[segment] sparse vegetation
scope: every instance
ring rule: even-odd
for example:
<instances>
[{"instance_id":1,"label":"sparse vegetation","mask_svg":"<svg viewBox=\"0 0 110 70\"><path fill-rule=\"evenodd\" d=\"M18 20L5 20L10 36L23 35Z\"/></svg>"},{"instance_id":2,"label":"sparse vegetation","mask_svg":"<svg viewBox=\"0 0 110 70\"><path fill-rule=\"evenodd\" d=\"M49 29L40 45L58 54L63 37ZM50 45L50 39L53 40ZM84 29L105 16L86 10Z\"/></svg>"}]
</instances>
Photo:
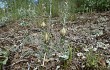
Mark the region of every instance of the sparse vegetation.
<instances>
[{"instance_id":1,"label":"sparse vegetation","mask_svg":"<svg viewBox=\"0 0 110 70\"><path fill-rule=\"evenodd\" d=\"M0 3L0 56L0 70L109 70L110 68L110 61L109 57L110 51L109 53L110 45L110 23L109 25L110 19L110 1L108 0L5 0L1 0Z\"/></svg>"}]
</instances>

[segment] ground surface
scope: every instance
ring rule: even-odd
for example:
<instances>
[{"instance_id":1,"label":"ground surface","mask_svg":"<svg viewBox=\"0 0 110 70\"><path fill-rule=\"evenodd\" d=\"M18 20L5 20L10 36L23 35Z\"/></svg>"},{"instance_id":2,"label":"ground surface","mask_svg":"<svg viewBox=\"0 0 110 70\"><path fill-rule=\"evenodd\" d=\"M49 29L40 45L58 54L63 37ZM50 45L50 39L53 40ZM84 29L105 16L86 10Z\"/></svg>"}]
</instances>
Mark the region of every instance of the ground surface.
<instances>
[{"instance_id":1,"label":"ground surface","mask_svg":"<svg viewBox=\"0 0 110 70\"><path fill-rule=\"evenodd\" d=\"M3 27L0 27L0 47L3 47L10 51L9 61L8 62L6 66L4 66L4 70L33 70L33 69L37 70L37 68L39 69L43 62L42 63L43 59L42 58L44 57L45 53L43 53L45 49L40 46L42 43L42 29L36 26L35 25L34 23L28 26L20 26L19 23L20 23L17 19L17 21L10 22L10 23ZM77 50L74 54L75 56L79 52L84 52L83 48L97 48L97 51L95 51L99 53L103 56L103 60L102 63L99 63L103 66L107 66L103 63L107 63L105 61L110 58L110 20L110 12L105 12L103 13L97 13L81 14L76 17L75 21L69 22L67 22L67 28L68 30L66 36L66 40L70 43L71 43L73 49L76 48ZM57 69L60 65L60 63L57 56L54 56L60 53L61 53L62 48L60 51L59 48L62 45L56 47L58 48L58 49L51 47L49 47L49 51L50 52L46 53L46 58L49 60L45 61L45 63L44 70L57 70ZM56 21L53 24L52 28L51 26L52 31L52 35L51 39L54 44L58 42L59 42L60 36L59 32L62 27L63 26ZM75 63L77 64L81 61L75 61L78 60L77 56L76 57L74 56L72 63L71 63L69 68L70 70L74 70L75 68Z\"/></svg>"}]
</instances>

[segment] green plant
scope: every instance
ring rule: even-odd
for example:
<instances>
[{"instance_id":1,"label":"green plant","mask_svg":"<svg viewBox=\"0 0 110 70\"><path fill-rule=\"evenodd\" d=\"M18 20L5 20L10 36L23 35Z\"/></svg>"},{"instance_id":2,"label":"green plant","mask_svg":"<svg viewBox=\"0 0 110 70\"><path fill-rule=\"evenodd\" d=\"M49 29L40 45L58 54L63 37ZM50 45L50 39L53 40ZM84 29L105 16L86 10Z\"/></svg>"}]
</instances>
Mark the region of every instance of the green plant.
<instances>
[{"instance_id":1,"label":"green plant","mask_svg":"<svg viewBox=\"0 0 110 70\"><path fill-rule=\"evenodd\" d=\"M27 26L29 23L25 21L21 21L20 24L22 26Z\"/></svg>"},{"instance_id":2,"label":"green plant","mask_svg":"<svg viewBox=\"0 0 110 70\"><path fill-rule=\"evenodd\" d=\"M4 48L0 48L0 70L2 70L4 64L5 65L7 63L9 54L9 51Z\"/></svg>"},{"instance_id":3,"label":"green plant","mask_svg":"<svg viewBox=\"0 0 110 70\"><path fill-rule=\"evenodd\" d=\"M64 27L66 24L66 22L68 18L69 14L69 8L68 1L61 1L59 7L59 12L60 20Z\"/></svg>"},{"instance_id":4,"label":"green plant","mask_svg":"<svg viewBox=\"0 0 110 70\"><path fill-rule=\"evenodd\" d=\"M67 68L70 67L73 55L72 47L70 46L68 46L68 49L67 46L64 46L64 41L63 44L61 45L63 45L65 50L63 52L62 50L62 55L59 56L59 58L61 65L64 70L65 70L69 69ZM66 47L67 49L65 49Z\"/></svg>"},{"instance_id":5,"label":"green plant","mask_svg":"<svg viewBox=\"0 0 110 70\"><path fill-rule=\"evenodd\" d=\"M76 12L88 12L99 11L103 11L110 10L110 0L74 0L76 5Z\"/></svg>"},{"instance_id":6,"label":"green plant","mask_svg":"<svg viewBox=\"0 0 110 70\"><path fill-rule=\"evenodd\" d=\"M87 61L86 62L86 66L91 67L98 67L99 58L98 55L97 55L91 51L89 51L86 55Z\"/></svg>"},{"instance_id":7,"label":"green plant","mask_svg":"<svg viewBox=\"0 0 110 70\"><path fill-rule=\"evenodd\" d=\"M84 69L89 69L96 70L94 69L103 70L105 69L105 67L100 65L100 61L101 57L98 55L100 54L94 53L95 52L91 50L87 52L86 51L86 56L85 65ZM102 64L103 64L103 63L102 62Z\"/></svg>"},{"instance_id":8,"label":"green plant","mask_svg":"<svg viewBox=\"0 0 110 70\"><path fill-rule=\"evenodd\" d=\"M7 23L8 22L12 20L11 18L12 16L8 13L6 17L6 15L1 17L0 22L0 27L5 26Z\"/></svg>"},{"instance_id":9,"label":"green plant","mask_svg":"<svg viewBox=\"0 0 110 70\"><path fill-rule=\"evenodd\" d=\"M62 6L59 10L59 5L62 3L64 5L64 4L63 2L66 1L68 2L68 11L70 15L71 13L71 15L75 13L73 12L88 12L99 11L103 11L110 10L110 0L67 0L69 1L65 0L53 0L51 3L51 8L52 6L51 11L52 17L60 16L59 13L60 10L65 8L62 8L66 6L64 6ZM50 15L48 14L50 11L50 5L49 0L39 0L39 2L36 6L31 0L22 0L24 1L20 0L6 0L8 1L4 1L6 2L8 7L4 9L0 9L0 10L2 14L0 14L0 18L1 17L5 15L7 15L7 13L11 13L12 17L13 16L12 18L14 19L20 16L18 14L20 13L16 12L19 10L18 9L22 8L29 11L27 12L30 12L29 10L27 9L31 8L32 11L31 12L32 12L34 11L35 14L36 12L39 16L43 11L40 9L42 8L42 4L45 4L47 15ZM30 13L32 14L34 13L32 13Z\"/></svg>"}]
</instances>

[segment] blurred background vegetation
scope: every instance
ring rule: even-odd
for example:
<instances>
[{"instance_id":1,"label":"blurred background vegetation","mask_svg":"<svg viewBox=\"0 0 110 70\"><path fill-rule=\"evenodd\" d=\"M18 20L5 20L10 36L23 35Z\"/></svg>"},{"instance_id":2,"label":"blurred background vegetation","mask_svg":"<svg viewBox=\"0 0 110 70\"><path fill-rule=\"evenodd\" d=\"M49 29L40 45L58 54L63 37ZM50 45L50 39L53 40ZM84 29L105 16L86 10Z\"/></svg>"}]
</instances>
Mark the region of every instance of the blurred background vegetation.
<instances>
[{"instance_id":1,"label":"blurred background vegetation","mask_svg":"<svg viewBox=\"0 0 110 70\"><path fill-rule=\"evenodd\" d=\"M34 15L38 16L40 15L41 16L45 11L45 15L49 15L49 9L50 5L49 7L50 3L49 0L0 0L0 18L2 18L4 16L17 18L21 18L22 16L26 16L24 17L32 15L33 17L33 15L36 16ZM77 13L93 12L101 12L110 10L110 0L56 0L52 0L52 16L55 17L59 16L62 9L63 11L65 8L64 4L63 6L64 2L65 1L69 2L68 3L68 13L72 15L72 14ZM45 9L43 7L44 5Z\"/></svg>"}]
</instances>

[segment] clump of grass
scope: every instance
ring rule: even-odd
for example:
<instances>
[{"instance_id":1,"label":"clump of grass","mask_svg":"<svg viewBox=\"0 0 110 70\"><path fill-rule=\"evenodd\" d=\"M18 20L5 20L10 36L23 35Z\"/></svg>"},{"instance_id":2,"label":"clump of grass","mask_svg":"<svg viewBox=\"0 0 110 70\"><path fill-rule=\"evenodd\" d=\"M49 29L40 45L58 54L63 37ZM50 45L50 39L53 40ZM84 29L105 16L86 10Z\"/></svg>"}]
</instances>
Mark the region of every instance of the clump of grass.
<instances>
[{"instance_id":1,"label":"clump of grass","mask_svg":"<svg viewBox=\"0 0 110 70\"><path fill-rule=\"evenodd\" d=\"M103 63L102 61L102 57L98 54L91 50L87 52L86 53L85 57L86 57L85 63L85 67L82 69L88 70L92 69L93 70L103 70L108 68L106 68L106 64L103 59Z\"/></svg>"},{"instance_id":2,"label":"clump of grass","mask_svg":"<svg viewBox=\"0 0 110 70\"><path fill-rule=\"evenodd\" d=\"M97 68L98 67L99 57L96 53L95 55L91 50L90 52L86 53L86 56L87 60L86 58L87 62L86 60L86 66L89 67Z\"/></svg>"}]
</instances>

